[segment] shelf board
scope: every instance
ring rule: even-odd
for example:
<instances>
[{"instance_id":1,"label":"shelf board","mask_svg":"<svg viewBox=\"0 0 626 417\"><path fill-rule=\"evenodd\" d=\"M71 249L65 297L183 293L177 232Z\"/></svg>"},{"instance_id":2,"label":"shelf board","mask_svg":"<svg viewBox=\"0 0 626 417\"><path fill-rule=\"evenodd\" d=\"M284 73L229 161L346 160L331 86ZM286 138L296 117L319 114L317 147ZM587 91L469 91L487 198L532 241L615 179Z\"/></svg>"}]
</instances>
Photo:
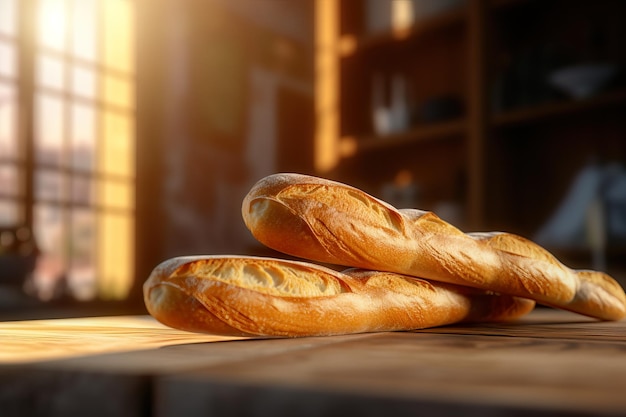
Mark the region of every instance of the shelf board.
<instances>
[{"instance_id":1,"label":"shelf board","mask_svg":"<svg viewBox=\"0 0 626 417\"><path fill-rule=\"evenodd\" d=\"M490 5L491 9L503 9L516 6L521 4L528 3L531 1L529 0L491 0Z\"/></svg>"},{"instance_id":2,"label":"shelf board","mask_svg":"<svg viewBox=\"0 0 626 417\"><path fill-rule=\"evenodd\" d=\"M510 127L520 125L528 124L555 117L569 115L585 111L626 104L626 90L612 92L603 94L589 99L577 101L571 101L553 102L516 110L508 111L496 114L492 118L492 125L496 127Z\"/></svg>"},{"instance_id":3,"label":"shelf board","mask_svg":"<svg viewBox=\"0 0 626 417\"><path fill-rule=\"evenodd\" d=\"M392 44L410 41L417 39L429 33L451 27L456 24L465 22L467 15L466 7L459 6L430 17L417 20L411 27L401 30L395 31L391 30L387 31L369 34L359 37L351 34L343 35L339 41L339 45L343 45L340 49L340 53L342 57L346 57L366 51L372 50Z\"/></svg>"},{"instance_id":4,"label":"shelf board","mask_svg":"<svg viewBox=\"0 0 626 417\"><path fill-rule=\"evenodd\" d=\"M362 136L354 138L343 138L342 141L354 143L351 154L357 154L400 147L417 143L442 140L457 136L463 135L466 131L466 121L463 119L422 125L406 131L382 136L376 135Z\"/></svg>"}]
</instances>

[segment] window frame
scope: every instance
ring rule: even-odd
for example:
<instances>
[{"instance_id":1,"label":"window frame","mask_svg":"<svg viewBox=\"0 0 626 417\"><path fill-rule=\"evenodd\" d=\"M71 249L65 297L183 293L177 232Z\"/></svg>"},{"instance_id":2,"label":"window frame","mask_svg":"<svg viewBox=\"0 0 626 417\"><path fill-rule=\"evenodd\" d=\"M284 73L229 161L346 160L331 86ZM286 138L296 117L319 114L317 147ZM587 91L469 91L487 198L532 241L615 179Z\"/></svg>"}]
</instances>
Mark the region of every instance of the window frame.
<instances>
[{"instance_id":1,"label":"window frame","mask_svg":"<svg viewBox=\"0 0 626 417\"><path fill-rule=\"evenodd\" d=\"M129 72L109 67L105 64L104 49L105 34L103 9L105 0L94 0L100 11L96 17L98 21L95 37L98 44L94 61L89 61L75 56L71 48L71 36L65 35L65 51L54 51L38 43L37 24L37 0L16 0L17 23L14 37L0 33L0 39L14 42L16 49L16 69L14 78L0 74L0 82L14 86L16 97L15 131L18 147L15 157L0 156L0 165L14 165L18 172L18 194L14 196L0 194L0 201L16 201L18 205L18 222L33 231L36 226L36 208L38 204L60 208L64 213L63 227L68 239L72 227L69 211L85 209L92 212L97 221L94 254L95 286L104 278L98 275L102 267L99 257L102 229L101 223L105 217L124 217L128 219L131 239L127 246L134 251L136 210L135 191L137 178L136 155L137 140L136 129L136 119L137 113L133 91L136 91L136 69L134 64ZM63 150L67 163L56 166L37 161L37 94L45 94L59 98L63 104ZM74 105L87 105L93 107L95 114L95 139L94 161L91 171L83 171L71 166L71 114ZM129 122L130 172L126 175L103 171L99 158L103 157L105 143L104 120L109 113L121 116ZM130 197L126 207L116 207L104 196L96 195L90 203L72 201L72 181L81 178L92 183L95 188L102 184L125 185L130 189ZM64 64L63 76L65 85L61 90L37 85L37 57L43 54L59 58ZM36 195L36 173L43 168L57 172L66 177L66 195L60 200L49 200ZM96 75L96 91L93 98L79 97L72 90L71 72L76 66L92 70ZM105 77L121 79L130 85L130 102L128 107L105 101ZM130 23L133 39L137 36L136 18L137 4L134 0L122 0L128 2L133 10ZM133 257L129 255L128 279L126 297L132 289L134 272ZM64 253L65 271L69 271L71 264L70 253ZM63 0L67 11L74 3L70 0ZM101 293L85 303L103 298Z\"/></svg>"}]
</instances>

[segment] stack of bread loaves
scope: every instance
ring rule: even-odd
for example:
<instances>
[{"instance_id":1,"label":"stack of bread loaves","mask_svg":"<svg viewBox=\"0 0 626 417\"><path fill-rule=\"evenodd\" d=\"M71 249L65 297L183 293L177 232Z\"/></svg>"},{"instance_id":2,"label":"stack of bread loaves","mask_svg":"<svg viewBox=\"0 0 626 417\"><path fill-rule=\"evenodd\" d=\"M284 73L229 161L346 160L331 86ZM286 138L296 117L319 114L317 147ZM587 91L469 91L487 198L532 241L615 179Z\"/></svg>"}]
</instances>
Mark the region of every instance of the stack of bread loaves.
<instances>
[{"instance_id":1,"label":"stack of bread loaves","mask_svg":"<svg viewBox=\"0 0 626 417\"><path fill-rule=\"evenodd\" d=\"M603 272L570 269L541 247L521 237L506 233L464 233L437 217L434 213L415 210L399 210L351 186L320 178L296 174L276 174L260 180L243 200L242 212L245 223L255 237L270 248L304 259L299 261L269 258L234 256L181 257L168 260L156 267L144 286L145 303L150 314L165 324L179 329L227 335L281 336L286 337L419 329L465 321L501 321L515 319L531 311L536 302L603 320L618 320L626 316L626 295L618 283ZM352 268L339 272L312 262L345 266Z\"/></svg>"}]
</instances>

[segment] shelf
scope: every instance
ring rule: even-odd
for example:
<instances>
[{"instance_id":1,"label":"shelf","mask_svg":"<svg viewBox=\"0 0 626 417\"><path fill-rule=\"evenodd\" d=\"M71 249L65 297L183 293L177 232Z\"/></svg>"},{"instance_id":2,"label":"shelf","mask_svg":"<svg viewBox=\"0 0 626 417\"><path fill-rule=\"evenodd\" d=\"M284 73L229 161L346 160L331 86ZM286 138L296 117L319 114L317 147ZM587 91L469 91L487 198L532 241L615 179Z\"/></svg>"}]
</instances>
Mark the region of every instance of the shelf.
<instances>
[{"instance_id":1,"label":"shelf","mask_svg":"<svg viewBox=\"0 0 626 417\"><path fill-rule=\"evenodd\" d=\"M364 153L393 148L419 143L437 141L447 139L456 136L463 135L466 131L466 121L463 119L444 122L442 122L419 126L404 132L380 136L373 135L369 136L351 137L342 138L342 143L352 144L344 147L350 150L344 153L344 156L351 156L355 154Z\"/></svg>"},{"instance_id":2,"label":"shelf","mask_svg":"<svg viewBox=\"0 0 626 417\"><path fill-rule=\"evenodd\" d=\"M493 126L502 128L534 123L555 117L570 115L596 109L626 104L626 90L621 90L615 92L605 93L596 97L580 101L573 101L553 102L522 109L509 111L497 114L493 116L492 121Z\"/></svg>"},{"instance_id":3,"label":"shelf","mask_svg":"<svg viewBox=\"0 0 626 417\"><path fill-rule=\"evenodd\" d=\"M623 62L626 41L617 16L622 16L626 6L618 0L599 5L593 2L540 2L536 0L470 0L459 6L429 18L417 20L403 32L364 30L368 1L364 0L334 2L339 18L331 35L337 42L320 52L332 54L332 74L327 85L335 89L333 113L328 111L332 137L329 141L334 163L342 165L336 175L375 188L395 175L399 169L408 168L418 183L427 185L423 198L430 202L455 200L467 209L467 228L478 230L493 226L504 229L531 230L548 215L581 163L591 154L623 161L626 149L623 139L626 129L621 117L626 109L626 89L620 76L610 84L611 91L600 93L586 100L569 100L550 89L541 91L552 100L521 107L491 108L492 88L502 75L512 76L502 87L504 94L533 89L540 80L538 74L569 62L584 62L593 43L605 45L596 52L611 62ZM392 103L389 79L396 74L404 75L408 82L412 110L420 110L430 98L452 96L461 100L463 113L446 122L414 125L411 129L388 135L375 135L371 118L374 75L385 77L385 103ZM561 154L564 146L570 146L554 174L552 160ZM504 95L503 103L520 102L525 97ZM524 73L537 59L546 67ZM539 194L548 196L534 208L530 202ZM526 171L530 157L535 168L531 174Z\"/></svg>"},{"instance_id":4,"label":"shelf","mask_svg":"<svg viewBox=\"0 0 626 417\"><path fill-rule=\"evenodd\" d=\"M392 30L384 32L369 34L359 37L351 34L343 35L339 41L340 56L344 57L348 57L356 54L401 42L413 41L427 34L440 30L446 29L458 24L465 22L467 15L466 7L461 6L438 14L433 16L416 21L411 27L397 31Z\"/></svg>"},{"instance_id":5,"label":"shelf","mask_svg":"<svg viewBox=\"0 0 626 417\"><path fill-rule=\"evenodd\" d=\"M491 9L504 9L516 6L522 4L530 2L530 0L491 0L490 5Z\"/></svg>"}]
</instances>

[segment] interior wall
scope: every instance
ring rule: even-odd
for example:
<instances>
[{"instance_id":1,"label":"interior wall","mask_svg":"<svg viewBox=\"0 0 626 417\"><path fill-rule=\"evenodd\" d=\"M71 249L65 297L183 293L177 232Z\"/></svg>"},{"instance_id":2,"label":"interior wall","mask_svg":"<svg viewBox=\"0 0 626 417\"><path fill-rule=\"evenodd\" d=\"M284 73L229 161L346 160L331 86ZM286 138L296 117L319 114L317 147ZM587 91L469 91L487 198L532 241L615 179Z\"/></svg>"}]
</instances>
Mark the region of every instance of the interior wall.
<instances>
[{"instance_id":1,"label":"interior wall","mask_svg":"<svg viewBox=\"0 0 626 417\"><path fill-rule=\"evenodd\" d=\"M247 230L241 218L241 201L252 185L262 177L281 170L281 141L292 140L291 149L298 149L301 140L303 153L312 151L313 85L312 23L298 25L299 32L284 21L307 21L313 17L309 12L310 0L299 2L301 7L288 6L280 13L259 13L255 19L252 7L259 7L258 2L237 2L236 9L219 0L149 1L140 2L143 14L138 24L138 110L137 133L138 139L137 206L137 287L135 293L140 295L140 285L158 262L174 256L201 254L255 254L262 250ZM263 7L276 7L280 0L268 0ZM279 109L295 107L286 118ZM283 102L285 96L298 103L296 107ZM280 132L288 132L288 139Z\"/></svg>"}]
</instances>

